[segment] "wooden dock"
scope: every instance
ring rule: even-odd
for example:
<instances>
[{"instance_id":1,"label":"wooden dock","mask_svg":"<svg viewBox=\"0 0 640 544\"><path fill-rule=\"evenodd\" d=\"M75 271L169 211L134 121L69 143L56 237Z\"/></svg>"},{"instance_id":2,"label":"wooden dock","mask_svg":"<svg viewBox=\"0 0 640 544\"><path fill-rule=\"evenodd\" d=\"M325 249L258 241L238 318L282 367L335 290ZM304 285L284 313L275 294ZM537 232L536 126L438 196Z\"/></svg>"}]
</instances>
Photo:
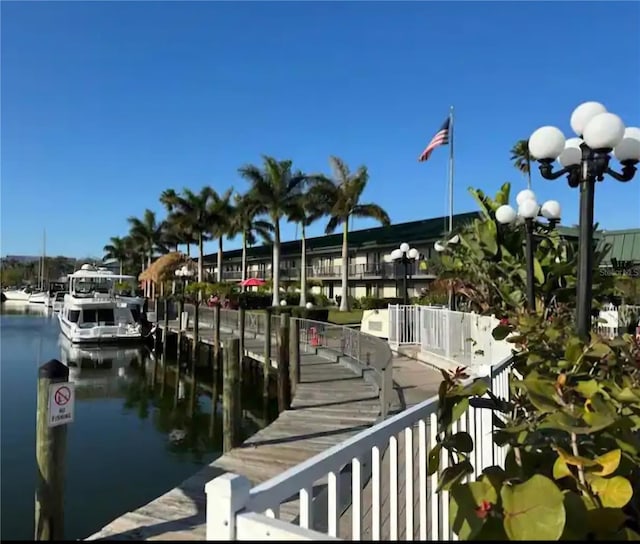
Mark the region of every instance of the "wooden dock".
<instances>
[{"instance_id":1,"label":"wooden dock","mask_svg":"<svg viewBox=\"0 0 640 544\"><path fill-rule=\"evenodd\" d=\"M379 416L380 408L377 389L345 364L317 354L302 351L300 365L301 376L291 408L285 411L271 424L170 491L136 510L124 514L87 539L132 540L205 540L205 483L223 473L231 471L244 475L255 485L267 480L372 425ZM245 355L258 360L263 360L264 339L245 338ZM280 515L284 519L291 519L297 512L294 504L282 507ZM212 336L206 334L206 328L199 327L201 341L209 343ZM277 351L274 346L272 358L277 366Z\"/></svg>"}]
</instances>

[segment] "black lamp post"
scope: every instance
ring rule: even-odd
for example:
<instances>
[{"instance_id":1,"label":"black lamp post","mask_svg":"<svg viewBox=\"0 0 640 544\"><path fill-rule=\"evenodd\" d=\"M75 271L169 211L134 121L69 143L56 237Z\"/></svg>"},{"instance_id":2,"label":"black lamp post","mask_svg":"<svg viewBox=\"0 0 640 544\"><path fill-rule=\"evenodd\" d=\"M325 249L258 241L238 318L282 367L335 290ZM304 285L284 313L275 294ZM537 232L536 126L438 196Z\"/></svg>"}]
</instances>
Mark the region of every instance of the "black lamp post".
<instances>
[{"instance_id":1,"label":"black lamp post","mask_svg":"<svg viewBox=\"0 0 640 544\"><path fill-rule=\"evenodd\" d=\"M531 190L526 189L517 194L518 212L508 205L500 206L496 211L496 220L503 225L516 223L520 221L524 222L525 230L525 255L527 290L527 306L529 311L534 312L536 308L535 299L534 274L534 262L535 244L533 235L536 217L541 216L548 219L550 227L554 228L560 219L561 209L560 204L554 200L545 201L542 206L538 205L535 195Z\"/></svg>"},{"instance_id":2,"label":"black lamp post","mask_svg":"<svg viewBox=\"0 0 640 544\"><path fill-rule=\"evenodd\" d=\"M399 247L391 252L389 258L397 264L399 263L403 265L403 297L404 305L408 305L408 289L409 265L419 259L419 254L418 250L414 248L410 248L409 244L403 242Z\"/></svg>"},{"instance_id":3,"label":"black lamp post","mask_svg":"<svg viewBox=\"0 0 640 544\"><path fill-rule=\"evenodd\" d=\"M444 243L438 241L434 243L434 248L437 252L441 253L445 251L450 244L454 245L459 243L460 239L458 235L454 235ZM451 287L452 283L450 282L448 293L448 310L455 311L455 305L453 288Z\"/></svg>"},{"instance_id":4,"label":"black lamp post","mask_svg":"<svg viewBox=\"0 0 640 544\"><path fill-rule=\"evenodd\" d=\"M580 187L579 244L577 290L577 333L587 339L591 329L593 254L593 223L595 182L604 180L605 173L621 182L630 181L635 175L636 165L640 159L640 129L636 127L626 128L618 116L608 112L604 106L597 102L585 102L576 108L571 116L570 125L578 137L565 140L564 134L554 126L543 126L531 134L528 144L530 155L538 160L541 174L545 179L554 180L566 174L570 187ZM620 174L609 167L612 153L622 166ZM563 168L553 172L553 163L556 159Z\"/></svg>"}]
</instances>

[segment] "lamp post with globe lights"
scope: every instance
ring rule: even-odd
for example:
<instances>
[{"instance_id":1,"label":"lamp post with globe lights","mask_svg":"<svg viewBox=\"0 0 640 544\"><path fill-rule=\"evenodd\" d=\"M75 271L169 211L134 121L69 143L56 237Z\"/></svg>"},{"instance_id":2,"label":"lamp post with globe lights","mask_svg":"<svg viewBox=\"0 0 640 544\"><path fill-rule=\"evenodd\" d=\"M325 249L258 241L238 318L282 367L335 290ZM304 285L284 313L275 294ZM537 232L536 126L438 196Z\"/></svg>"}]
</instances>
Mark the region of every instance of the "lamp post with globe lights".
<instances>
[{"instance_id":1,"label":"lamp post with globe lights","mask_svg":"<svg viewBox=\"0 0 640 544\"><path fill-rule=\"evenodd\" d=\"M397 264L399 263L403 265L403 297L404 305L407 305L409 300L408 293L409 264L418 260L419 258L419 254L418 250L414 248L410 248L409 244L405 243L401 243L399 248L393 250L387 259Z\"/></svg>"},{"instance_id":2,"label":"lamp post with globe lights","mask_svg":"<svg viewBox=\"0 0 640 544\"><path fill-rule=\"evenodd\" d=\"M625 127L621 119L616 115L607 111L603 104L596 102L585 102L574 110L570 119L571 127L578 137L566 139L561 130L553 126L543 126L532 133L529 139L529 153L538 161L542 177L551 181L566 175L570 187L580 187L579 239L577 289L577 333L584 338L588 337L591 327L593 247L593 222L595 182L604 180L605 174L621 182L627 182L633 179L640 156L640 127ZM610 167L611 151L622 167L620 173ZM553 163L556 159L561 164L561 169L553 172Z\"/></svg>"},{"instance_id":3,"label":"lamp post with globe lights","mask_svg":"<svg viewBox=\"0 0 640 544\"><path fill-rule=\"evenodd\" d=\"M193 276L193 271L186 265L184 265L180 268L175 270L174 274L177 277L181 284L181 293L179 315L179 319L182 320L182 314L184 310L185 294L186 285L189 278Z\"/></svg>"},{"instance_id":4,"label":"lamp post with globe lights","mask_svg":"<svg viewBox=\"0 0 640 544\"><path fill-rule=\"evenodd\" d=\"M504 225L516 223L520 218L525 224L525 255L527 290L527 308L532 312L536 310L535 299L534 274L534 225L536 217L541 216L547 218L552 229L560 221L561 209L560 204L554 200L545 201L540 207L532 190L527 189L522 191L517 195L516 200L518 207L517 211L509 205L502 205L495 212L497 222Z\"/></svg>"},{"instance_id":5,"label":"lamp post with globe lights","mask_svg":"<svg viewBox=\"0 0 640 544\"><path fill-rule=\"evenodd\" d=\"M454 245L459 243L460 239L457 233L445 242L436 241L434 244L434 248L439 254L445 251L449 245ZM452 284L450 281L448 291L448 309L452 311L455 310L454 296Z\"/></svg>"}]
</instances>

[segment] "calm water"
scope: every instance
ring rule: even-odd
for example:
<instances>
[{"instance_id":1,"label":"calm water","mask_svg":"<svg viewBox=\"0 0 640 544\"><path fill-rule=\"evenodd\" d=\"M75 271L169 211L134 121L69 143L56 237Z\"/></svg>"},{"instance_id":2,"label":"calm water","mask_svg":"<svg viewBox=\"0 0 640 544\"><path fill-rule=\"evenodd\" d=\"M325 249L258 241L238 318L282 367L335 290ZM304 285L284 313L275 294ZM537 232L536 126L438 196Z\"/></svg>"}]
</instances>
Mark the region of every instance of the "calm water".
<instances>
[{"instance_id":1,"label":"calm water","mask_svg":"<svg viewBox=\"0 0 640 544\"><path fill-rule=\"evenodd\" d=\"M0 417L1 455L0 539L33 539L34 515L34 495L36 478L35 435L37 368L44 362L56 357L70 366L70 379L76 383L75 421L69 425L67 439L65 504L65 539L85 538L115 518L153 499L176 485L219 456L222 445L221 417L212 417L212 403L205 384L198 388L197 402L192 415L189 408L190 386L183 381L176 395L175 363L164 371L148 348L109 348L80 350L71 346L60 337L57 318L44 314L44 309L17 310L4 304L0 313L1 412ZM243 422L244 434L255 433L257 416ZM157 371L155 388L151 382L155 363ZM210 369L202 368L202 375L211 375ZM165 386L161 387L162 375L168 377ZM242 394L248 404L250 395Z\"/></svg>"}]
</instances>

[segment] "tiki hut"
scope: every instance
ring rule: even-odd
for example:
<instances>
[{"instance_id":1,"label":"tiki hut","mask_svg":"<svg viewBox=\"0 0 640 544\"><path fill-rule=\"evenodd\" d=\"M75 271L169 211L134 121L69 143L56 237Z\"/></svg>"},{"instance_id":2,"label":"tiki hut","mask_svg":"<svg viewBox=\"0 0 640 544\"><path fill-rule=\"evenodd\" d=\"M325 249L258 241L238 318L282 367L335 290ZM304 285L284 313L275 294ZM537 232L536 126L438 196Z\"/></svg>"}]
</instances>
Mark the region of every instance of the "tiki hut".
<instances>
[{"instance_id":1,"label":"tiki hut","mask_svg":"<svg viewBox=\"0 0 640 544\"><path fill-rule=\"evenodd\" d=\"M180 252L172 252L158 258L145 270L140 274L138 279L143 282L145 293L149 296L155 297L156 293L156 285L160 283L160 296L164 295L163 290L165 281L175 279L174 275L176 270L189 261L188 257L184 254Z\"/></svg>"}]
</instances>

